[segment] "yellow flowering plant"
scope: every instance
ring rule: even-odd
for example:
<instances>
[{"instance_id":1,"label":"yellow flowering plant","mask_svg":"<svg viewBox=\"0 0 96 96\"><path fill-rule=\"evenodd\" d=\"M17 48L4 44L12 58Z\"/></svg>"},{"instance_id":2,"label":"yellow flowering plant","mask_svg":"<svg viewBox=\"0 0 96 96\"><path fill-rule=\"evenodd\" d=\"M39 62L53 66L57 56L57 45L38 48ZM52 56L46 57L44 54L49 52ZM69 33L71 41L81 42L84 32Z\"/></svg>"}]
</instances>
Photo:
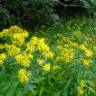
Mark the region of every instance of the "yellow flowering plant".
<instances>
[{"instance_id":1,"label":"yellow flowering plant","mask_svg":"<svg viewBox=\"0 0 96 96\"><path fill-rule=\"evenodd\" d=\"M45 30L45 35L43 31L39 33L32 36L25 30L17 26L11 26L11 27L0 32L0 38L3 42L0 45L0 96L95 96L96 94L96 90L95 92L96 86L96 80L95 76L96 70L96 47L96 41L92 41L93 37L89 36L84 33L80 31L80 29L72 31L72 35L69 35L70 32L65 34L64 31L65 30L61 30L60 29L61 33L57 33L55 32L59 30L48 28L50 29L46 31ZM62 29L65 27L60 25L58 26ZM92 43L89 43L91 39ZM50 33L46 33L47 31ZM42 35L43 32L43 37Z\"/></svg>"},{"instance_id":2,"label":"yellow flowering plant","mask_svg":"<svg viewBox=\"0 0 96 96\"><path fill-rule=\"evenodd\" d=\"M0 34L0 38L3 40L4 44L0 44L0 69L0 80L1 86L0 84L0 89L2 88L1 92L0 90L0 95L3 94L10 96L9 95L15 96L13 95L19 96L18 94L22 94L20 96L22 96L24 93L25 95L30 93L31 95L31 91L35 89L34 88L36 84L31 84L31 82L37 83L35 82L40 79L39 76L40 71L41 73L41 78L45 78L42 76L46 74L49 72L51 72L51 66L53 66L49 63L49 59L53 58L54 55L50 48L46 43L44 38L39 38L35 36L32 36L28 42L27 40L29 33L21 28L17 26L13 26L8 29L4 29ZM21 90L19 90L20 93L17 92L19 91L16 91L17 88ZM54 70L56 70L56 68L54 65ZM5 85L8 83L10 85ZM40 64L43 63L44 63L44 65ZM43 60L45 62L42 62ZM9 91L13 90L12 91L12 92ZM24 91L25 89L26 91L26 92ZM41 59L42 61L40 61ZM3 81L4 79L4 83ZM12 84L12 88L11 86ZM34 87L32 87L33 85ZM3 88L4 86L4 90Z\"/></svg>"}]
</instances>

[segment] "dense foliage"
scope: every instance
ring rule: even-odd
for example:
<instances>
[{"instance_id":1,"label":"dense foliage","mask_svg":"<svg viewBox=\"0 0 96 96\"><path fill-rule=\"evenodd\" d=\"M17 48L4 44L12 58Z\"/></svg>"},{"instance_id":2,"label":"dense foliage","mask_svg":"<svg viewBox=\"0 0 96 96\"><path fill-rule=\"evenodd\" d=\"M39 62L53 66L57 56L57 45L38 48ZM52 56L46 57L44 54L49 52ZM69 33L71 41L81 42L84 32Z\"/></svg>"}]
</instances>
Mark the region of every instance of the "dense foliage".
<instances>
[{"instance_id":1,"label":"dense foliage","mask_svg":"<svg viewBox=\"0 0 96 96\"><path fill-rule=\"evenodd\" d=\"M83 18L82 22L78 19L76 22L73 18L73 20L69 20L65 25L63 24L57 24L56 26L48 28L44 27L38 32L32 36L28 35L30 34L25 30L17 26L12 26L8 29L4 29L0 34L0 40L1 38L2 42L0 45L0 95L3 96L95 96L96 94L96 68L95 70L96 64L96 40L95 36L96 26L95 28L96 23L94 22L93 24L93 20L89 19Z\"/></svg>"},{"instance_id":2,"label":"dense foliage","mask_svg":"<svg viewBox=\"0 0 96 96\"><path fill-rule=\"evenodd\" d=\"M55 23L59 20L59 16L60 14L57 15L57 13L60 13L56 11L59 10L57 11L62 11L64 15L66 15L64 10L68 8L68 6L63 6L65 8L63 9L62 10L58 8L58 6L62 7L62 4L69 5L69 6L72 5L77 5L77 7L72 9L71 7L67 12L75 12L75 11L74 10L78 9L78 4L81 8L83 7L87 9L87 10L90 14L95 16L96 8L96 0L26 0L28 1L24 0L13 0L15 1L9 0L0 0L0 30L1 30L6 27L10 27L8 26L16 24L21 26L22 26L22 25L27 28L33 29L37 26L39 26L43 24L45 24L50 25ZM81 10L76 10L79 11L81 12ZM73 7L75 6L71 6L72 7Z\"/></svg>"},{"instance_id":3,"label":"dense foliage","mask_svg":"<svg viewBox=\"0 0 96 96\"><path fill-rule=\"evenodd\" d=\"M0 96L96 96L96 22L95 18L90 18L96 15L96 0L0 0ZM73 17L69 19L70 15L66 15L66 12L74 14L74 11L77 15L80 10L81 15L84 8L84 13L90 17L83 17L75 18L78 16ZM61 18L63 17L62 23L58 22ZM65 13L61 15L60 15L58 11ZM65 15L69 18L65 18L64 16ZM52 26L45 26L50 25Z\"/></svg>"},{"instance_id":4,"label":"dense foliage","mask_svg":"<svg viewBox=\"0 0 96 96\"><path fill-rule=\"evenodd\" d=\"M35 29L33 28L37 25L46 24L50 24L48 23L52 24L56 22L59 18L55 13L53 7L54 9L54 5L57 4L52 0L26 0L28 1L24 0L13 0L15 1L9 0L0 0L0 29L6 27L10 25L16 24L21 25L25 25L23 26L31 29Z\"/></svg>"}]
</instances>

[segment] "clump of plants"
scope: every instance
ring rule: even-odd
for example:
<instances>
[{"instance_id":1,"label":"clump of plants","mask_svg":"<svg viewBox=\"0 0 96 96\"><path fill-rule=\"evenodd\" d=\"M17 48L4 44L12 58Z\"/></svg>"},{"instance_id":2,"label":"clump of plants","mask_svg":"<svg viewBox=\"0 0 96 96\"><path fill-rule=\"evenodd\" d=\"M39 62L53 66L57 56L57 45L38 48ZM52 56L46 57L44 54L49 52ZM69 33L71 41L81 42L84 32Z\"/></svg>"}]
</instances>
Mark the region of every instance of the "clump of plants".
<instances>
[{"instance_id":1,"label":"clump of plants","mask_svg":"<svg viewBox=\"0 0 96 96\"><path fill-rule=\"evenodd\" d=\"M95 75L95 71L96 63L95 65L96 59L95 61L96 53L96 42L92 36L88 35L87 35L79 30L74 30L71 35L65 35L61 33L55 33L54 37L50 40L49 38L54 33L50 33L49 37L45 36L40 37L40 36L33 35L35 36L29 36L29 33L25 30L17 26L11 26L10 28L6 29L3 30L0 34L0 40L1 38L2 42L0 45L0 95L3 96L46 96L76 96L83 96L87 95L90 96L94 96L96 95L96 91L95 90L96 86L95 82L96 80Z\"/></svg>"}]
</instances>

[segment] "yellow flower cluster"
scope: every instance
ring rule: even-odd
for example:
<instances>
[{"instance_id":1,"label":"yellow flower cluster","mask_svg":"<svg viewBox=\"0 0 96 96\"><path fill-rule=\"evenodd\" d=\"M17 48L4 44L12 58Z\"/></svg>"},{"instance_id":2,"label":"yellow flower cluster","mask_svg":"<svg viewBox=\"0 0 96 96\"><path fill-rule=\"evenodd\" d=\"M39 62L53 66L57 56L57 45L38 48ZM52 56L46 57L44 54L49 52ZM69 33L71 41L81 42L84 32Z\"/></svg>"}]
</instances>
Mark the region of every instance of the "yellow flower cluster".
<instances>
[{"instance_id":1,"label":"yellow flower cluster","mask_svg":"<svg viewBox=\"0 0 96 96\"><path fill-rule=\"evenodd\" d=\"M84 92L85 82L86 81L82 80L81 79L80 84L78 88L78 96L83 96Z\"/></svg>"},{"instance_id":2,"label":"yellow flower cluster","mask_svg":"<svg viewBox=\"0 0 96 96\"><path fill-rule=\"evenodd\" d=\"M8 29L4 29L0 34L0 38L7 37L7 36L10 37L11 40L13 44L20 46L25 42L25 38L27 38L29 34L26 30L24 30L21 28L17 26L12 26Z\"/></svg>"},{"instance_id":3,"label":"yellow flower cluster","mask_svg":"<svg viewBox=\"0 0 96 96\"><path fill-rule=\"evenodd\" d=\"M42 58L41 60L39 60L37 61L38 65L43 66L45 62Z\"/></svg>"},{"instance_id":4,"label":"yellow flower cluster","mask_svg":"<svg viewBox=\"0 0 96 96\"><path fill-rule=\"evenodd\" d=\"M28 82L29 78L31 74L30 72L25 70L26 69L21 69L19 70L18 71L18 76L21 83L25 83Z\"/></svg>"},{"instance_id":5,"label":"yellow flower cluster","mask_svg":"<svg viewBox=\"0 0 96 96\"><path fill-rule=\"evenodd\" d=\"M4 47L1 43L0 46L0 50L4 49Z\"/></svg>"},{"instance_id":6,"label":"yellow flower cluster","mask_svg":"<svg viewBox=\"0 0 96 96\"><path fill-rule=\"evenodd\" d=\"M32 53L36 50L38 43L38 38L34 36L33 36L30 41L31 42L27 42L27 45L26 52Z\"/></svg>"},{"instance_id":7,"label":"yellow flower cluster","mask_svg":"<svg viewBox=\"0 0 96 96\"><path fill-rule=\"evenodd\" d=\"M94 54L92 51L88 50L86 50L85 53L87 57L92 57Z\"/></svg>"},{"instance_id":8,"label":"yellow flower cluster","mask_svg":"<svg viewBox=\"0 0 96 96\"><path fill-rule=\"evenodd\" d=\"M75 57L75 53L73 48L68 47L64 48L59 46L58 47L60 51L60 56L56 58L58 59L55 60L59 61L58 60L64 61L66 63L71 62L69 61L73 61L71 60Z\"/></svg>"},{"instance_id":9,"label":"yellow flower cluster","mask_svg":"<svg viewBox=\"0 0 96 96\"><path fill-rule=\"evenodd\" d=\"M84 65L85 65L89 66L91 62L88 60L84 60L86 59L82 60Z\"/></svg>"},{"instance_id":10,"label":"yellow flower cluster","mask_svg":"<svg viewBox=\"0 0 96 96\"><path fill-rule=\"evenodd\" d=\"M0 64L1 66L4 62L4 61L7 57L5 53L1 53L0 56Z\"/></svg>"},{"instance_id":11,"label":"yellow flower cluster","mask_svg":"<svg viewBox=\"0 0 96 96\"><path fill-rule=\"evenodd\" d=\"M27 46L26 51L29 52L34 52L35 49L36 51L36 49L40 51L43 55L44 57L48 58L52 58L54 54L53 53L52 51L51 53L49 46L45 43L45 39L44 38L32 37L31 41L27 43Z\"/></svg>"},{"instance_id":12,"label":"yellow flower cluster","mask_svg":"<svg viewBox=\"0 0 96 96\"><path fill-rule=\"evenodd\" d=\"M12 34L7 30L9 29L5 29L1 32L0 33L0 38L7 37L5 36L10 36Z\"/></svg>"},{"instance_id":13,"label":"yellow flower cluster","mask_svg":"<svg viewBox=\"0 0 96 96\"><path fill-rule=\"evenodd\" d=\"M79 47L80 49L84 51L85 55L87 58L88 59L84 59L83 57L82 61L84 65L89 66L91 63L91 58L93 57L94 53L90 50L88 50L86 46L83 44L82 43Z\"/></svg>"},{"instance_id":14,"label":"yellow flower cluster","mask_svg":"<svg viewBox=\"0 0 96 96\"><path fill-rule=\"evenodd\" d=\"M10 45L9 44L5 44L4 47L7 51L10 56L14 56L20 53L20 48L15 46L14 44Z\"/></svg>"},{"instance_id":15,"label":"yellow flower cluster","mask_svg":"<svg viewBox=\"0 0 96 96\"><path fill-rule=\"evenodd\" d=\"M33 59L33 56L29 54L19 54L15 56L16 61L21 64L21 65L25 67L29 67L31 63L30 60Z\"/></svg>"},{"instance_id":16,"label":"yellow flower cluster","mask_svg":"<svg viewBox=\"0 0 96 96\"><path fill-rule=\"evenodd\" d=\"M52 70L51 69L51 66L49 62L47 65L46 63L43 67L43 70L48 71Z\"/></svg>"},{"instance_id":17,"label":"yellow flower cluster","mask_svg":"<svg viewBox=\"0 0 96 96\"><path fill-rule=\"evenodd\" d=\"M86 47L84 44L81 44L79 47L81 50L86 51L87 48Z\"/></svg>"},{"instance_id":18,"label":"yellow flower cluster","mask_svg":"<svg viewBox=\"0 0 96 96\"><path fill-rule=\"evenodd\" d=\"M88 50L84 44L83 44L79 46L80 49L84 51L86 56L89 57L91 57L95 54L90 50Z\"/></svg>"},{"instance_id":19,"label":"yellow flower cluster","mask_svg":"<svg viewBox=\"0 0 96 96\"><path fill-rule=\"evenodd\" d=\"M43 38L39 38L35 36L33 36L29 42L25 42L25 40L28 36L29 35L27 31L17 26L13 26L8 29L4 29L0 34L0 38L4 39L3 38L4 36L4 38L8 37L9 41L11 40L10 45L9 43L3 44L5 45L0 45L0 49L2 49L6 50L6 51L9 57L10 56L11 56L15 58L16 62L20 64L21 66L21 67L25 68L28 67L26 68L30 67L31 63L31 61L33 58L33 53L34 55L36 51L34 50L40 51L38 52L42 55L40 56L46 59L48 58L52 58L54 54L51 51L49 47L45 42L45 39ZM27 70L23 69L21 69L18 71L18 75L20 82L23 82L21 83L28 81L29 79L29 72L28 74ZM40 66L41 64L43 69L43 70L48 71L50 70L50 66L49 62L47 65L46 62L41 61L43 60L39 61L38 59L38 63ZM0 57L0 64L3 64L3 62L5 59L4 54L2 54L1 56L0 54L1 59ZM44 67L42 64L44 63Z\"/></svg>"},{"instance_id":20,"label":"yellow flower cluster","mask_svg":"<svg viewBox=\"0 0 96 96\"><path fill-rule=\"evenodd\" d=\"M52 68L50 63L47 63L42 59L37 61L38 65L40 65L43 69L45 71L50 71L50 70L53 71L58 71L56 70L60 69L60 67L56 65L53 65ZM52 69L53 70L51 70L51 69Z\"/></svg>"},{"instance_id":21,"label":"yellow flower cluster","mask_svg":"<svg viewBox=\"0 0 96 96\"><path fill-rule=\"evenodd\" d=\"M12 41L14 45L15 44L19 46L23 44L25 42L25 38L29 37L28 36L28 33L27 32L25 33L14 33L12 37Z\"/></svg>"}]
</instances>

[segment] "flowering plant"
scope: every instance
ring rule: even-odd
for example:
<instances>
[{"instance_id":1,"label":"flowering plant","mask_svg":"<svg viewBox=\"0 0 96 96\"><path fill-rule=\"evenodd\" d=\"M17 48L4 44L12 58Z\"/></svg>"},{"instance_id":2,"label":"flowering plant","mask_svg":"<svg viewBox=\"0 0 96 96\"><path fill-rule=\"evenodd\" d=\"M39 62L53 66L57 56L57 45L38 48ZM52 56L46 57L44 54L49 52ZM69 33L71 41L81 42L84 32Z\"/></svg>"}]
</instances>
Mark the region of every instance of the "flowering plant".
<instances>
[{"instance_id":1,"label":"flowering plant","mask_svg":"<svg viewBox=\"0 0 96 96\"><path fill-rule=\"evenodd\" d=\"M43 37L41 38L37 36L29 36L29 33L25 30L17 26L13 26L11 27L3 30L0 34L0 38L3 42L0 46L0 96L52 96L84 96L86 95L91 96L91 95L95 96L96 94L95 87L96 89L95 80L96 80L95 75L95 71L96 63L95 65L96 59L95 61L96 53L95 55L96 49L96 44L92 37L83 33L79 31L73 32L74 33L70 36L65 36L58 33L58 34L53 37L55 40L53 46L51 43L51 39L50 42L46 42L50 39Z\"/></svg>"}]
</instances>

